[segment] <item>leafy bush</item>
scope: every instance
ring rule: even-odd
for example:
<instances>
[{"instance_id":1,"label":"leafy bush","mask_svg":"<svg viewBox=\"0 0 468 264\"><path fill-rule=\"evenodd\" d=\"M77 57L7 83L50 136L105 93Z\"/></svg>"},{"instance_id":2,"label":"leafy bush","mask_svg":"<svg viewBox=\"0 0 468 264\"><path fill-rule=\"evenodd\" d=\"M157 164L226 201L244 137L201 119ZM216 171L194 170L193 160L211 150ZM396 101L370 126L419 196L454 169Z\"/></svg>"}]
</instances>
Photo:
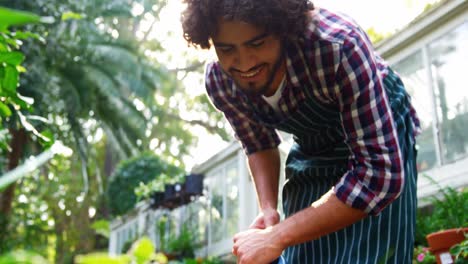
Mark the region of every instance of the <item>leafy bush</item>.
<instances>
[{"instance_id":1,"label":"leafy bush","mask_svg":"<svg viewBox=\"0 0 468 264\"><path fill-rule=\"evenodd\" d=\"M169 175L169 177L181 177L183 171L179 168L165 162L153 154L149 153L145 153L138 157L125 161L119 165L112 177L107 193L111 212L114 215L123 215L135 206L137 199L135 192L135 190L141 183L145 184L159 177L163 174Z\"/></svg>"},{"instance_id":2,"label":"leafy bush","mask_svg":"<svg viewBox=\"0 0 468 264\"><path fill-rule=\"evenodd\" d=\"M439 194L428 198L431 204L431 207L418 210L416 234L416 245L427 245L426 237L428 234L442 230L468 226L468 219L466 216L466 212L468 212L468 190L464 189L460 191L450 187L442 187L430 177L425 176L434 184L439 186Z\"/></svg>"}]
</instances>

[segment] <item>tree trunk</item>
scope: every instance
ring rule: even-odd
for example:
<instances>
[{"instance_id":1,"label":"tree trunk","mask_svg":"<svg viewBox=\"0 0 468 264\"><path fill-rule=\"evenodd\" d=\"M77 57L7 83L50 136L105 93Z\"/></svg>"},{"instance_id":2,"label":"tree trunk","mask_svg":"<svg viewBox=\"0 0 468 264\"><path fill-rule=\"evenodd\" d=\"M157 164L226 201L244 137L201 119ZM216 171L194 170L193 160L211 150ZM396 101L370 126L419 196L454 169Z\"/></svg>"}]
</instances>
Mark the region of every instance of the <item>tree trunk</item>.
<instances>
[{"instance_id":1,"label":"tree trunk","mask_svg":"<svg viewBox=\"0 0 468 264\"><path fill-rule=\"evenodd\" d=\"M16 181L7 187L4 191L0 193L0 226L5 230L2 232L0 232L0 245L6 245L5 239L7 238L8 230L9 219L14 198L15 191L16 185ZM10 132L12 136L11 145L11 151L8 156L8 163L7 167L8 171L9 171L17 167L21 158L23 154L24 147L26 143L27 139L26 131L23 129L16 130L10 129ZM0 246L0 251L5 250L4 246Z\"/></svg>"},{"instance_id":2,"label":"tree trunk","mask_svg":"<svg viewBox=\"0 0 468 264\"><path fill-rule=\"evenodd\" d=\"M65 259L65 255L67 252L67 244L66 246L67 241L66 241L64 232L66 231L64 226L66 225L63 223L65 220L62 214L61 210L60 210L56 208L52 210L52 214L54 219L55 224L54 225L54 232L56 237L55 248L55 254L54 263L59 264L63 264Z\"/></svg>"}]
</instances>

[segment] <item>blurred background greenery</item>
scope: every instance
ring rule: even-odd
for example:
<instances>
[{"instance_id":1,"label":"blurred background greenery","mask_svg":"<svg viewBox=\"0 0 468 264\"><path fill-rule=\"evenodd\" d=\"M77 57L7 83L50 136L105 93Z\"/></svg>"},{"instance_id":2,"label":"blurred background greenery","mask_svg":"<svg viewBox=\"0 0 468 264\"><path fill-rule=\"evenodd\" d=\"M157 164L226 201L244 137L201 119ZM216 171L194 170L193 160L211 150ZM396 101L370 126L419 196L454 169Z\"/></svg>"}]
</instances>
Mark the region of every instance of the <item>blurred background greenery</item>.
<instances>
[{"instance_id":1,"label":"blurred background greenery","mask_svg":"<svg viewBox=\"0 0 468 264\"><path fill-rule=\"evenodd\" d=\"M97 251L105 251L109 245L105 230L107 221L133 207L137 200L133 190L141 182L145 183L161 174L178 177L187 170L183 159L197 142L197 137L190 131L195 127L228 139L222 118L212 107L204 96L187 92L183 80L192 72L203 74L203 63L189 53L177 54L185 60L174 68L169 68L171 57L160 43L175 33L161 27L159 14L166 8L166 0L106 0L94 1L50 0L24 1L0 0L0 175L4 175L50 149L54 142L61 142L68 147L70 156L57 155L38 169L25 173L16 173L16 181L1 182L0 191L0 255L13 251L22 256L29 254L19 250L33 251L53 263L72 263L76 255ZM179 109L190 113L198 119L184 118Z\"/></svg>"}]
</instances>

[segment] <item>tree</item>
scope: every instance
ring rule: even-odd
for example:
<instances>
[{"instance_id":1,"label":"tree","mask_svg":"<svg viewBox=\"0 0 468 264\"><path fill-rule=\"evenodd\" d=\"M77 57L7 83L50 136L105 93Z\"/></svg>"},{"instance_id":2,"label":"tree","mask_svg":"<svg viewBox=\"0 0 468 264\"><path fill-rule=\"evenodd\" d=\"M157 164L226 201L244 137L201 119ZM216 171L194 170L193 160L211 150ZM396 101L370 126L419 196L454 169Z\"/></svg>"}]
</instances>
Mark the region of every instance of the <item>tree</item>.
<instances>
[{"instance_id":1,"label":"tree","mask_svg":"<svg viewBox=\"0 0 468 264\"><path fill-rule=\"evenodd\" d=\"M46 234L56 238L54 243L56 247L56 263L66 262L66 252L90 250L86 245L93 246L92 238L72 235L78 228L88 234L89 224L88 209L102 206L103 195L110 178L113 164L129 157L135 156L151 147L165 161L184 169L178 158L185 155L195 139L188 128L192 125L199 125L216 132L224 131L217 121L222 118L204 97L196 98L203 100L204 104L196 104L186 95L176 74L184 70L171 71L157 61L146 59L146 51L163 52L155 40L148 37L137 39L134 35L142 30L141 24L150 12L157 21L157 12L163 8L163 1L59 1L46 0L30 1L0 1L1 4L54 17L56 22L52 25L36 25L26 29L32 29L44 38L44 45L25 40L21 50L27 55L24 65L28 70L21 80L20 93L34 99L33 114L21 113L40 131L62 141L78 154L66 159L55 159L51 164L41 169L39 176L24 179L10 189L16 192L16 197L33 197L47 204L47 224L37 221ZM12 151L21 151L23 155L18 155L18 165L22 158L38 153L45 148L39 144L40 134L22 138L17 145L9 145ZM38 208L26 207L23 215L15 215L8 227L13 231L9 237L22 238L33 227L18 224L21 219L32 220L43 216L32 212ZM178 105L186 105L196 111L206 112L201 120L187 120L180 117ZM140 15L132 15L129 11L136 5L142 5L145 9ZM33 182L41 195L34 195L27 186ZM69 220L71 214L85 220L78 223ZM64 189L71 190L58 197L48 194L61 193ZM18 199L12 206L23 206ZM57 205L62 199L66 209ZM30 242L20 242L17 246L25 246ZM78 206L73 204L77 199L81 201ZM2 204L11 208L11 202ZM45 117L34 119L34 115ZM154 98L164 98L160 102Z\"/></svg>"},{"instance_id":2,"label":"tree","mask_svg":"<svg viewBox=\"0 0 468 264\"><path fill-rule=\"evenodd\" d=\"M24 59L24 55L18 49L22 40L31 37L37 38L39 36L27 31L10 31L9 27L32 23L37 23L41 21L41 17L31 13L16 11L0 7L0 114L0 154L7 152L7 158L5 161L7 171L15 168L18 164L23 152L20 144L25 141L27 136L26 130L49 142L50 140L39 133L26 119L21 111L27 110L31 110L31 105L30 100L20 95L17 90L19 82L19 73L26 71L21 65ZM0 186L0 204L0 225L5 227L8 223L9 216L11 211L11 205L14 197L15 183L14 183L4 189L4 186ZM0 242L4 241L5 231L0 236ZM3 166L0 164L0 171L3 171ZM8 135L6 131L11 132Z\"/></svg>"}]
</instances>

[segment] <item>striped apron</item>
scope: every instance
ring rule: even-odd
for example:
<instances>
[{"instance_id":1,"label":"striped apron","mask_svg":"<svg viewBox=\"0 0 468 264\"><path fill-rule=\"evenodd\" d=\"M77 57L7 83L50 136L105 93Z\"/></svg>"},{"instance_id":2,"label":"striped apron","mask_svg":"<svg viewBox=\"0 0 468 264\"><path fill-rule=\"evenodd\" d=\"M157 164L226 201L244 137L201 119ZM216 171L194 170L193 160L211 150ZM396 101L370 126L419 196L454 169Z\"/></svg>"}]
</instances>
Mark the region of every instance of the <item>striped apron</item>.
<instances>
[{"instance_id":1,"label":"striped apron","mask_svg":"<svg viewBox=\"0 0 468 264\"><path fill-rule=\"evenodd\" d=\"M390 70L384 81L385 89L389 98L400 145L405 163L404 167L406 175L404 189L399 197L377 216L369 216L358 222L346 228L312 241L287 248L282 254L288 264L322 263L393 263L397 264L408 263L412 262L415 225L415 216L417 207L416 190L417 171L416 166L416 152L414 146L413 126L409 111L409 98L400 79L396 74ZM266 124L294 135L295 142L291 149L286 162L286 181L283 188L283 207L286 217L308 207L334 186L347 170L347 166L350 150L345 143L339 113L332 106L326 105L317 100L309 89L304 89L307 97L293 114L287 118L275 124Z\"/></svg>"}]
</instances>

